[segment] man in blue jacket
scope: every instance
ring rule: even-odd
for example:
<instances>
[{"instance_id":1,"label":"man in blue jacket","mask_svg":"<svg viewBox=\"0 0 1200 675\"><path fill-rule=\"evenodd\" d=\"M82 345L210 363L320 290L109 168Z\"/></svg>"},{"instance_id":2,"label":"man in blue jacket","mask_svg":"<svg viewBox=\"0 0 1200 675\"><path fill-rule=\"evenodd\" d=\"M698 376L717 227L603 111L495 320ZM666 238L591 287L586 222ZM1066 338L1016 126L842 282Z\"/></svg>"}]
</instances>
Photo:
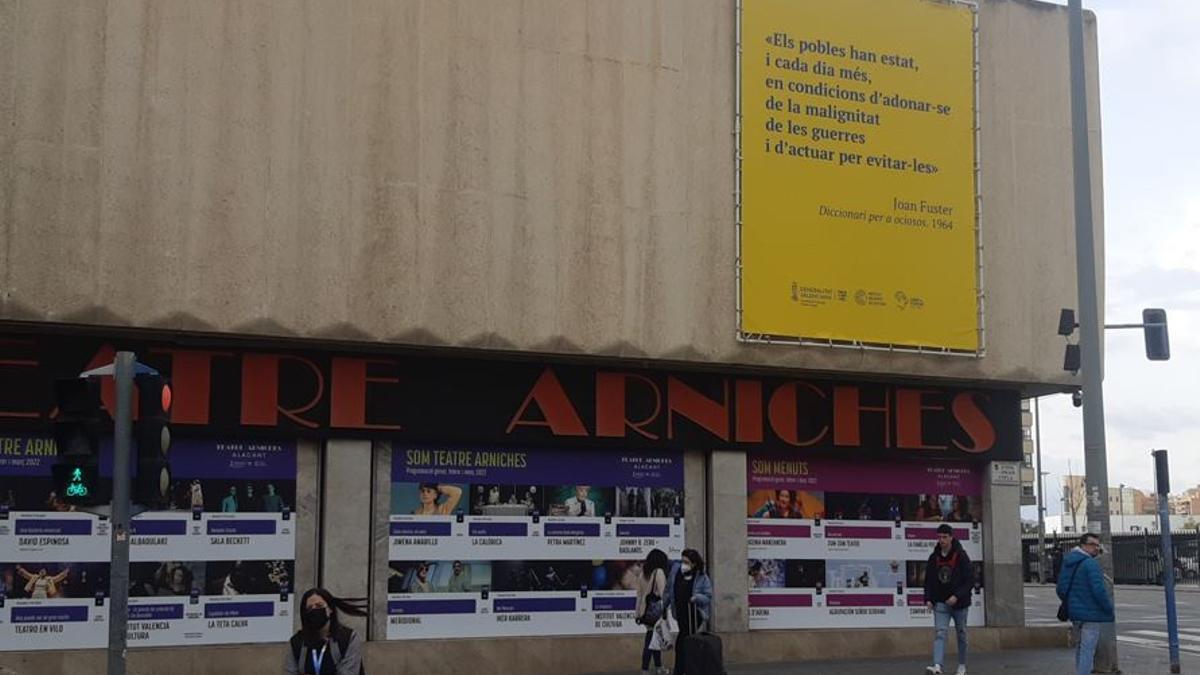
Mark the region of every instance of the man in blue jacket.
<instances>
[{"instance_id":1,"label":"man in blue jacket","mask_svg":"<svg viewBox=\"0 0 1200 675\"><path fill-rule=\"evenodd\" d=\"M1088 532L1080 538L1080 544L1065 557L1057 583L1056 591L1058 596L1067 603L1068 614L1078 633L1076 653L1076 675L1087 675L1091 673L1103 623L1115 622L1114 606L1106 588L1103 572L1096 558L1104 552L1098 536Z\"/></svg>"}]
</instances>

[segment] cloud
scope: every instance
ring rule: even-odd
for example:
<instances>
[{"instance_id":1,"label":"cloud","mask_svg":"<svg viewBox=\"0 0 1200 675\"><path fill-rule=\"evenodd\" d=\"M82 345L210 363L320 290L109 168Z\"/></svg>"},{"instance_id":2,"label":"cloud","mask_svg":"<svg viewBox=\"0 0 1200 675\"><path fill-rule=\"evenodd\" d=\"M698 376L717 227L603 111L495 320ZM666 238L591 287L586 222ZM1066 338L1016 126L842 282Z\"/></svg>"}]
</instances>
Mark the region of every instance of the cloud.
<instances>
[{"instance_id":1,"label":"cloud","mask_svg":"<svg viewBox=\"0 0 1200 675\"><path fill-rule=\"evenodd\" d=\"M1111 324L1140 322L1142 307L1162 307L1168 310L1172 350L1171 362L1147 363L1139 330L1109 331L1105 337L1105 404L1109 482L1149 489L1153 484L1153 466L1148 453L1153 446L1171 451L1172 481L1177 490L1200 483L1200 463L1193 456L1200 443L1200 399L1194 392L1200 373L1200 192L1194 188L1200 181L1200 134L1194 133L1196 110L1200 108L1200 59L1194 58L1195 26L1200 24L1200 3L1195 0L1084 0L1084 6L1098 14L1105 243L1106 319ZM1084 471L1081 411L1071 405L1069 396L1043 398L1041 430L1048 513L1059 513L1062 473ZM1025 517L1036 517L1036 509L1026 509Z\"/></svg>"},{"instance_id":2,"label":"cloud","mask_svg":"<svg viewBox=\"0 0 1200 675\"><path fill-rule=\"evenodd\" d=\"M1147 406L1122 406L1106 412L1106 426L1115 431L1117 435L1133 440L1151 440L1181 433L1200 432L1200 419L1193 408L1189 408L1183 405L1175 405L1168 408L1151 408Z\"/></svg>"}]
</instances>

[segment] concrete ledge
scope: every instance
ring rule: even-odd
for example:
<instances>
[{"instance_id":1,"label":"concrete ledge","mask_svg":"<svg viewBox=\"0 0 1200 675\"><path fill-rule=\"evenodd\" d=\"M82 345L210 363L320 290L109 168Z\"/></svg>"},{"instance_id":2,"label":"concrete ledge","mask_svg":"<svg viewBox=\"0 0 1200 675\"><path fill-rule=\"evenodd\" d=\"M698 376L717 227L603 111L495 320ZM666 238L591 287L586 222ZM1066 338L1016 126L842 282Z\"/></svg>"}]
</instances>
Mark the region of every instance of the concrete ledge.
<instances>
[{"instance_id":1,"label":"concrete ledge","mask_svg":"<svg viewBox=\"0 0 1200 675\"><path fill-rule=\"evenodd\" d=\"M580 636L369 642L366 649L368 672L439 673L497 672L530 673L583 673L628 672L636 667L643 639L640 635L621 636ZM922 656L930 650L932 627L928 629L817 630L761 631L722 634L727 663L746 663L886 657ZM142 649L130 652L129 675L256 675L280 672L285 644ZM102 675L106 670L105 652L101 650L2 653L3 663L17 675ZM970 637L972 651L991 651L1010 649L1067 647L1067 629L1058 627L972 627ZM947 647L953 653L953 639Z\"/></svg>"},{"instance_id":2,"label":"concrete ledge","mask_svg":"<svg viewBox=\"0 0 1200 675\"><path fill-rule=\"evenodd\" d=\"M279 644L194 647L182 647L130 650L127 662L127 675L215 675L227 673L233 675L267 674L282 672L284 643ZM107 650L63 650L53 651L0 653L0 661L16 675L105 675L107 671Z\"/></svg>"},{"instance_id":3,"label":"concrete ledge","mask_svg":"<svg viewBox=\"0 0 1200 675\"><path fill-rule=\"evenodd\" d=\"M762 663L766 662L913 656L925 655L930 651L933 632L932 627L925 629L883 629L865 630L823 629L787 631L757 631L723 636L727 661L734 663ZM971 649L977 651L997 651L1005 649L1067 647L1067 630L1062 627L1046 627L973 627L969 634ZM956 646L948 644L948 652L953 653Z\"/></svg>"}]
</instances>

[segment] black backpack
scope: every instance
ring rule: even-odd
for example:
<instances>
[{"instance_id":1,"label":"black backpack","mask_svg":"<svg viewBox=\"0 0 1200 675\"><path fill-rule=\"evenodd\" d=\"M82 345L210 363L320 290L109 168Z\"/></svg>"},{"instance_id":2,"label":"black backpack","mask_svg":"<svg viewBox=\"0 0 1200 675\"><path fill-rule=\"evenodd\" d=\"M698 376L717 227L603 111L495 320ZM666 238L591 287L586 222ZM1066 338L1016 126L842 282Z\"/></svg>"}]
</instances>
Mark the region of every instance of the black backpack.
<instances>
[{"instance_id":1,"label":"black backpack","mask_svg":"<svg viewBox=\"0 0 1200 675\"><path fill-rule=\"evenodd\" d=\"M334 636L338 649L339 655L344 656L347 650L354 632L350 628L343 626L339 626ZM303 646L302 634L298 632L290 639L290 645L293 657L298 665L301 673L305 666L301 661L301 653ZM360 662L359 675L365 675L365 665Z\"/></svg>"}]
</instances>

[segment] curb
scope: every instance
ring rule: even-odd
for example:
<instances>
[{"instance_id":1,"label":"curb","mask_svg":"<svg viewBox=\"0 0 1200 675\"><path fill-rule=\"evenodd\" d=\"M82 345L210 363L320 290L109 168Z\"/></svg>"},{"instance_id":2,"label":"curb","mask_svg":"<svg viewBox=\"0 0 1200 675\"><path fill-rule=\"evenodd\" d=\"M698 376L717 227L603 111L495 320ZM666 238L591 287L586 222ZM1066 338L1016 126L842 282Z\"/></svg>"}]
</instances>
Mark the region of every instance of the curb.
<instances>
[{"instance_id":1,"label":"curb","mask_svg":"<svg viewBox=\"0 0 1200 675\"><path fill-rule=\"evenodd\" d=\"M1163 586L1148 584L1141 585L1133 584L1121 584L1113 586L1116 590L1137 591L1146 591L1150 590L1159 591L1163 590ZM1175 587L1175 593L1200 593L1200 585L1177 583ZM1051 590L1055 588L1054 584L1047 584L1025 583L1023 588L1032 589L1043 588Z\"/></svg>"}]
</instances>

